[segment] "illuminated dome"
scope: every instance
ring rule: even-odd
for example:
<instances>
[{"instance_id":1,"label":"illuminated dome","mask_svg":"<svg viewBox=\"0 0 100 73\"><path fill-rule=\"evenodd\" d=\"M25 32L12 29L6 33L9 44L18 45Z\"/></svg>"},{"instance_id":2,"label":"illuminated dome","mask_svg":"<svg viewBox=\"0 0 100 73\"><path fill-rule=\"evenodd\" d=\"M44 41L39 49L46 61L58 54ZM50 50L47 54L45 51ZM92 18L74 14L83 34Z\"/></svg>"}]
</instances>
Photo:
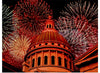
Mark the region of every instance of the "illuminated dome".
<instances>
[{"instance_id":1,"label":"illuminated dome","mask_svg":"<svg viewBox=\"0 0 100 73\"><path fill-rule=\"evenodd\" d=\"M42 31L41 34L37 35L35 39L33 39L31 46L33 46L33 45L45 42L46 44L47 42L56 43L54 42L65 45L70 47L68 43L64 37L58 33L58 31L54 29L54 21L50 19L52 18L50 16L49 19L46 21L46 25L45 30Z\"/></svg>"},{"instance_id":2,"label":"illuminated dome","mask_svg":"<svg viewBox=\"0 0 100 73\"><path fill-rule=\"evenodd\" d=\"M54 22L51 18L50 16L48 20L47 18L45 29L41 32L42 33L34 37L29 48L28 48L26 56L25 54L25 59L24 57L25 61L23 63L23 71L26 72L70 72L74 71L74 66L73 61L74 57L71 52L70 49L71 49L69 45L66 40L67 39L62 38L64 37L58 33L54 28Z\"/></svg>"},{"instance_id":3,"label":"illuminated dome","mask_svg":"<svg viewBox=\"0 0 100 73\"><path fill-rule=\"evenodd\" d=\"M46 30L44 31L39 35L37 37L34 41L35 43L46 42L54 42L67 43L66 39L64 39L62 35L61 35L56 31L52 29L48 29L50 30Z\"/></svg>"}]
</instances>

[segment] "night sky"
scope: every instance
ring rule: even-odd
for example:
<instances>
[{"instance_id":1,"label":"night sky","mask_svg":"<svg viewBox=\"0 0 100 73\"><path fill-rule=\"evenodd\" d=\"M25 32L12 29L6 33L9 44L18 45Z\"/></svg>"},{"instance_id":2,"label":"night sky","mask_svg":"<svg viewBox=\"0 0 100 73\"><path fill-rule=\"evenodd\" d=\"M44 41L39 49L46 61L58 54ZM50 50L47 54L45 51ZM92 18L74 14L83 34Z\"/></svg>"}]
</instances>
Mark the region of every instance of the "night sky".
<instances>
[{"instance_id":1,"label":"night sky","mask_svg":"<svg viewBox=\"0 0 100 73\"><path fill-rule=\"evenodd\" d=\"M60 13L63 9L64 11L64 7L71 2L75 1L77 0L43 0L45 1L49 4L47 5L50 5L51 10L52 8L53 13L53 17L54 19L58 19L58 18L61 14ZM13 9L19 0L2 0L3 3L2 2L2 6L4 4L7 4L5 5L12 7L9 9L13 10ZM98 0L86 0L91 2L91 4L95 3L98 4Z\"/></svg>"},{"instance_id":2,"label":"night sky","mask_svg":"<svg viewBox=\"0 0 100 73\"><path fill-rule=\"evenodd\" d=\"M43 0L45 1L49 4L47 5L50 5L50 7L53 11L53 18L57 19L60 15L60 13L64 8L64 6L67 6L65 5L73 1L77 1L75 0ZM3 2L2 0L3 4L5 4L9 6L13 9L14 7L17 2L18 1L20 0L3 0ZM86 0L91 2L91 4L95 3L98 4L98 0Z\"/></svg>"}]
</instances>

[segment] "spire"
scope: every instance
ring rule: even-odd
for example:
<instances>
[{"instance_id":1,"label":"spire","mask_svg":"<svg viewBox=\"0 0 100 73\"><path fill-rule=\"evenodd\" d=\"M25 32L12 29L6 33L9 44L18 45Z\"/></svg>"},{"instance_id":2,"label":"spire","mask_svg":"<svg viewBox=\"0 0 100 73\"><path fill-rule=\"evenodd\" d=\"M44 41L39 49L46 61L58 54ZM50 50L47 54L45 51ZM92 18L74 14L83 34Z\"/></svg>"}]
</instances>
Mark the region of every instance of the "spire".
<instances>
[{"instance_id":1,"label":"spire","mask_svg":"<svg viewBox=\"0 0 100 73\"><path fill-rule=\"evenodd\" d=\"M49 15L47 20L46 21L46 29L54 29L54 22L52 18L53 17Z\"/></svg>"}]
</instances>

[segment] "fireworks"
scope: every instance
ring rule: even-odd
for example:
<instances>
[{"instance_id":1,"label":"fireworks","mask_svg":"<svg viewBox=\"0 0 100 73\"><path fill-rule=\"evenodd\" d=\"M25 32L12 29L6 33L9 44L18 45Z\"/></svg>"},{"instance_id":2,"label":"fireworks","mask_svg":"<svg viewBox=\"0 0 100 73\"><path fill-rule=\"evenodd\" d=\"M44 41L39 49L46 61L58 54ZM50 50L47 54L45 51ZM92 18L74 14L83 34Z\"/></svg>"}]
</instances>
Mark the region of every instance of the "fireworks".
<instances>
[{"instance_id":1,"label":"fireworks","mask_svg":"<svg viewBox=\"0 0 100 73\"><path fill-rule=\"evenodd\" d=\"M98 33L98 30L97 29L92 27L88 22L88 19L87 21L85 17L79 18L80 17L76 18L74 21L74 25L75 23L77 30L78 28L80 32L83 32L85 37L86 37L90 44L92 43L92 45L91 46L96 44L98 40L98 35L97 37Z\"/></svg>"},{"instance_id":2,"label":"fireworks","mask_svg":"<svg viewBox=\"0 0 100 73\"><path fill-rule=\"evenodd\" d=\"M84 21L84 22L79 20L78 19L76 23L76 20L72 19L70 21L70 19L66 17L67 18L63 17L59 17L58 21L56 21L56 26L55 24L56 29L60 32L59 33L65 37L69 44L72 48L71 51L72 49L73 54L77 57L85 52L86 52L86 50L94 46L97 42L97 34L94 34L94 32L92 28L90 27L86 27L85 25L88 23ZM81 24L80 26L78 25ZM82 24L83 26L81 26ZM97 32L96 30L95 32Z\"/></svg>"},{"instance_id":3,"label":"fireworks","mask_svg":"<svg viewBox=\"0 0 100 73\"><path fill-rule=\"evenodd\" d=\"M73 51L73 54L74 52L76 56L77 56L85 52L87 49L91 48L96 44L98 43L98 29L97 31L98 25L98 15L97 11L98 12L97 6L94 2L94 4L90 4L92 3L86 1L78 0L79 1L74 2L76 1L69 3L71 4L66 4L68 5L64 8L66 9L61 12L61 13L63 17L62 19L62 17L58 19L56 27L60 33L63 32L62 34L67 40L71 46ZM84 52L82 52L83 50Z\"/></svg>"},{"instance_id":4,"label":"fireworks","mask_svg":"<svg viewBox=\"0 0 100 73\"><path fill-rule=\"evenodd\" d=\"M45 19L47 19L48 15L52 14L52 10L51 12L50 8L46 2L41 0L40 1L38 0L23 0L19 1L17 5L16 5L14 9L13 22L17 27L18 28L22 29L20 28L24 29L23 28L27 30L30 30L31 32L35 32L34 31L38 33L43 29L44 25Z\"/></svg>"},{"instance_id":5,"label":"fireworks","mask_svg":"<svg viewBox=\"0 0 100 73\"><path fill-rule=\"evenodd\" d=\"M12 22L12 12L14 12L10 10L9 7L8 7L5 5L3 5L2 12L3 14L2 15L3 19L2 17L3 24L3 28L2 32L3 34L3 38L8 36L8 34L12 33L10 32L14 30Z\"/></svg>"},{"instance_id":6,"label":"fireworks","mask_svg":"<svg viewBox=\"0 0 100 73\"><path fill-rule=\"evenodd\" d=\"M97 4L93 3L95 4L91 4L90 2L81 0L78 0L76 3L75 1L70 3L71 4L67 4L66 8L65 6L65 11L63 11L60 13L64 16L68 16L70 19L71 17L74 18L79 17L83 17L84 16L88 21L90 25L91 23L92 27L96 27L97 29L98 25L98 13Z\"/></svg>"},{"instance_id":7,"label":"fireworks","mask_svg":"<svg viewBox=\"0 0 100 73\"><path fill-rule=\"evenodd\" d=\"M17 60L23 60L26 53L26 51L29 47L30 43L31 40L27 37L23 35L19 35L18 33L13 33L13 35L9 37L12 39L9 39L9 47L10 47L9 51L12 56Z\"/></svg>"},{"instance_id":8,"label":"fireworks","mask_svg":"<svg viewBox=\"0 0 100 73\"><path fill-rule=\"evenodd\" d=\"M11 32L15 30L12 23L12 17L13 13L12 9L11 11L9 7L4 4L2 10L2 18L3 16L2 21L3 21L2 26L3 30L2 31L2 35L3 41L2 39L3 43L3 49L7 49L8 48L7 44L9 44L7 42L9 41L6 40L8 36Z\"/></svg>"}]
</instances>

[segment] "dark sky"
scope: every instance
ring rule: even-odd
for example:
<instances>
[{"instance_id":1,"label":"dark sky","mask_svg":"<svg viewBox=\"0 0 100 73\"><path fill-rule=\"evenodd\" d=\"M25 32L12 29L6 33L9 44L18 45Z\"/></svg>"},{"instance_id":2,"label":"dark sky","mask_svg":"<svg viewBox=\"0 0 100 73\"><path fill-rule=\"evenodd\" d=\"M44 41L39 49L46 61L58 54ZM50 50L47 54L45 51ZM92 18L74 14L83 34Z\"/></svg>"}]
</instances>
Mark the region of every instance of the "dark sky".
<instances>
[{"instance_id":1,"label":"dark sky","mask_svg":"<svg viewBox=\"0 0 100 73\"><path fill-rule=\"evenodd\" d=\"M65 5L73 1L77 1L75 0L43 0L46 1L50 6L50 7L53 11L53 16L54 18L58 18L60 15L60 13L58 13L64 9L64 6L67 6ZM8 4L7 5L12 7L13 9L14 7L17 2L18 1L20 0L4 0L2 1L4 4ZM98 0L86 0L89 1L92 3L97 3L98 5Z\"/></svg>"}]
</instances>

